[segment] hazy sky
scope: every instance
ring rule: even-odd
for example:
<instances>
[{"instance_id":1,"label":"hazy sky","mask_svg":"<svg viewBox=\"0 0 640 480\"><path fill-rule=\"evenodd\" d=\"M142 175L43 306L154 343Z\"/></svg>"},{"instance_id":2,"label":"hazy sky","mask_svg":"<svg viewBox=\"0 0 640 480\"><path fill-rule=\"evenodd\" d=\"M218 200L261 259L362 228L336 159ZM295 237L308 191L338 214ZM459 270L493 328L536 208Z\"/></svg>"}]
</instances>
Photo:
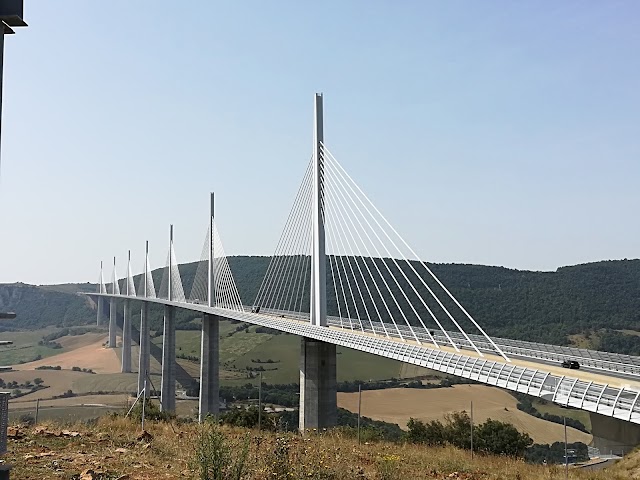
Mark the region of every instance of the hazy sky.
<instances>
[{"instance_id":1,"label":"hazy sky","mask_svg":"<svg viewBox=\"0 0 640 480\"><path fill-rule=\"evenodd\" d=\"M99 262L117 256L119 273L123 275L127 249L132 249L135 272L142 269L144 240L151 241L151 266L161 267L166 258L169 224L173 222L178 261L199 259L206 227L209 191L217 192L217 219L228 254L272 254L312 149L313 92L324 92L326 144L425 261L475 263L539 270L603 259L636 258L640 255L640 5L637 1L327 1L145 1L26 0L25 17L30 26L6 38L0 200L0 282L54 283L97 280Z\"/></svg>"}]
</instances>

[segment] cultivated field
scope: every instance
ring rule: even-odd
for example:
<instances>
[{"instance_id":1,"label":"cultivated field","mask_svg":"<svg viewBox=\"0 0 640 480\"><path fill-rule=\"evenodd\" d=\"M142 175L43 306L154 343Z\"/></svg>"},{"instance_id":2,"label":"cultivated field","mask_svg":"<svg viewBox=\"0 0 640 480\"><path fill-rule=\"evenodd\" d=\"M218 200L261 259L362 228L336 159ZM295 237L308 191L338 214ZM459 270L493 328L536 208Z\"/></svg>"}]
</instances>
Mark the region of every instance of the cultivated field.
<instances>
[{"instance_id":1,"label":"cultivated field","mask_svg":"<svg viewBox=\"0 0 640 480\"><path fill-rule=\"evenodd\" d=\"M93 342L72 350L48 357L44 359L15 366L16 369L23 370L32 370L39 366L60 366L64 369L70 369L75 366L91 369L97 373L114 373L119 372L121 368L120 363L114 349L105 348L103 345L107 338L101 334L95 342L95 338L89 337ZM81 343L81 340L77 340L72 337L67 339L60 339L60 341L66 341L70 343ZM86 334L78 337L82 337L93 334Z\"/></svg>"},{"instance_id":2,"label":"cultivated field","mask_svg":"<svg viewBox=\"0 0 640 480\"><path fill-rule=\"evenodd\" d=\"M375 419L398 424L404 429L410 417L425 421L442 420L445 414L458 411L470 411L470 405L473 400L475 423L482 423L488 418L513 424L519 431L528 433L536 443L550 443L563 440L563 426L536 418L516 409L517 400L508 393L493 387L478 385L457 385L453 387L426 390L412 389L389 389L362 392L362 415ZM358 393L338 393L338 406L357 413L358 405ZM592 436L569 427L568 432L569 442L579 441L589 444Z\"/></svg>"}]
</instances>

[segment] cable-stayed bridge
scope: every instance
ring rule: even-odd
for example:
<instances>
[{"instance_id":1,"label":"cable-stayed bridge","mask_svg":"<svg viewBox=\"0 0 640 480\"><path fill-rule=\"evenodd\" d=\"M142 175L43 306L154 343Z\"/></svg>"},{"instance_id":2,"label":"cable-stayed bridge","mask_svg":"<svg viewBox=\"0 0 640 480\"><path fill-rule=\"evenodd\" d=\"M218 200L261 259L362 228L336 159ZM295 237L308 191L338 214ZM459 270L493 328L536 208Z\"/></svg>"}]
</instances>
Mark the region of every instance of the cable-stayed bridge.
<instances>
[{"instance_id":1,"label":"cable-stayed bridge","mask_svg":"<svg viewBox=\"0 0 640 480\"><path fill-rule=\"evenodd\" d=\"M119 279L114 265L110 284L105 284L101 267L98 292L90 295L97 298L99 324L105 299L110 303L109 346L116 347L116 301L124 302L122 371L131 372L131 301L141 302L139 392L143 392L145 375L149 368L148 306L152 303L164 305L164 323L161 408L172 411L175 407L175 307L203 313L201 364L200 416L218 410L218 318L242 321L301 336L301 374L300 429L319 428L336 424L336 344L550 400L554 402L634 424L640 424L640 357L491 337L392 226L325 145L323 134L322 95L316 95L313 151L279 241L255 299L241 299L214 218L213 193L204 245L192 285L186 289L180 276L171 227L167 263L158 289L153 281L147 248L140 283L135 285L129 254L126 277ZM579 361L580 370L561 368L562 360Z\"/></svg>"}]
</instances>

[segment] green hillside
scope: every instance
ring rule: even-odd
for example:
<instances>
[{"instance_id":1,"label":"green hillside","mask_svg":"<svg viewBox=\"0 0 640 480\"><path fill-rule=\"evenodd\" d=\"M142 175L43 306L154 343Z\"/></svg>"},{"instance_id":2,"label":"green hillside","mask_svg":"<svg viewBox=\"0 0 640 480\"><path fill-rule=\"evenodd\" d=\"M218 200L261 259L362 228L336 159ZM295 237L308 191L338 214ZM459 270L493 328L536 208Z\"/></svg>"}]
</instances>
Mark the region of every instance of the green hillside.
<instances>
[{"instance_id":1,"label":"green hillside","mask_svg":"<svg viewBox=\"0 0 640 480\"><path fill-rule=\"evenodd\" d=\"M640 329L640 260L600 261L599 262L560 268L554 272L535 272L476 265L446 264L429 264L434 272L489 334L513 338L567 344L577 334L587 346L640 355L640 336L632 334ZM40 328L50 325L75 325L95 322L94 304L72 292L96 289L93 284L45 286L39 287L21 284L0 285L0 309L16 311L18 319L4 324L5 328ZM269 262L269 257L231 257L229 260L244 303L252 305ZM199 329L197 315L187 311L179 311L177 322L180 329ZM195 273L197 263L180 265L180 271L188 297ZM156 306L152 311L152 328L161 329L162 309ZM160 289L162 268L154 271L155 288ZM335 313L331 293L328 288L329 314Z\"/></svg>"}]
</instances>

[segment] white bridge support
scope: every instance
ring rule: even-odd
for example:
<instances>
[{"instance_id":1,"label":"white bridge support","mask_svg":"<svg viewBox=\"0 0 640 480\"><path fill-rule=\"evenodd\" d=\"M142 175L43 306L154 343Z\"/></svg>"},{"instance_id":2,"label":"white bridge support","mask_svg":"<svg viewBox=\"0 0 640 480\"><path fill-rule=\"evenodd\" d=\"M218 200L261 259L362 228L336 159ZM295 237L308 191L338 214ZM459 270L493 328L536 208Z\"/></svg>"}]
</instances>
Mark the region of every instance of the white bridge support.
<instances>
[{"instance_id":1,"label":"white bridge support","mask_svg":"<svg viewBox=\"0 0 640 480\"><path fill-rule=\"evenodd\" d=\"M131 338L132 334L131 323L131 300L127 299L123 301L124 305L123 333L122 338L122 352L121 373L131 373L132 370L131 365Z\"/></svg>"},{"instance_id":2,"label":"white bridge support","mask_svg":"<svg viewBox=\"0 0 640 480\"><path fill-rule=\"evenodd\" d=\"M140 325L139 357L138 372L138 395L145 389L145 377L149 374L150 362L150 339L148 319L149 313L149 306L148 302L142 302L141 310ZM149 392L148 389L145 393L145 397L149 398Z\"/></svg>"},{"instance_id":3,"label":"white bridge support","mask_svg":"<svg viewBox=\"0 0 640 480\"><path fill-rule=\"evenodd\" d=\"M98 297L97 302L97 326L103 325L102 324L102 322L104 314L104 302L103 297Z\"/></svg>"},{"instance_id":4,"label":"white bridge support","mask_svg":"<svg viewBox=\"0 0 640 480\"><path fill-rule=\"evenodd\" d=\"M121 373L131 373L131 342L132 338L131 319L131 301L127 298L124 302L124 309L122 335L122 350ZM131 253L129 250L128 255L127 276L125 286L125 292L127 296L129 296L136 293L130 290L132 282L131 275L131 269L130 265L131 261Z\"/></svg>"},{"instance_id":5,"label":"white bridge support","mask_svg":"<svg viewBox=\"0 0 640 480\"><path fill-rule=\"evenodd\" d=\"M161 411L175 413L175 398L176 382L175 359L176 346L175 337L175 307L171 306L164 306L164 313L163 345L162 360L161 400Z\"/></svg>"},{"instance_id":6,"label":"white bridge support","mask_svg":"<svg viewBox=\"0 0 640 480\"><path fill-rule=\"evenodd\" d=\"M110 303L109 331L108 344L108 348L116 348L117 346L116 338L117 326L117 302L115 298L111 298ZM118 283L118 279L116 271L116 259L114 256L113 265L113 270L111 288L111 293L115 295L119 295L120 291Z\"/></svg>"},{"instance_id":7,"label":"white bridge support","mask_svg":"<svg viewBox=\"0 0 640 480\"><path fill-rule=\"evenodd\" d=\"M162 358L161 402L161 411L166 412L175 413L176 372L175 366L176 342L175 319L175 307L168 305L164 307L163 347ZM168 300L173 301L172 287L173 249L173 224L170 227L170 241L168 271Z\"/></svg>"},{"instance_id":8,"label":"white bridge support","mask_svg":"<svg viewBox=\"0 0 640 480\"><path fill-rule=\"evenodd\" d=\"M138 372L138 395L145 389L145 378L149 375L150 363L150 336L148 319L149 315L149 302L143 301L141 306L140 325L139 355ZM149 280L148 277L150 269L148 264L149 252L149 243L147 240L145 248L145 262L144 266L142 290L140 293L142 297L147 298L151 292L148 291ZM149 397L148 387L145 393L145 398Z\"/></svg>"},{"instance_id":9,"label":"white bridge support","mask_svg":"<svg viewBox=\"0 0 640 480\"><path fill-rule=\"evenodd\" d=\"M116 348L116 332L117 328L116 321L116 317L118 314L118 303L116 299L112 298L109 302L109 348Z\"/></svg>"},{"instance_id":10,"label":"white bridge support","mask_svg":"<svg viewBox=\"0 0 640 480\"><path fill-rule=\"evenodd\" d=\"M117 327L116 323L117 309L117 302L115 298L110 298L109 317L109 327L108 348L116 348L116 333Z\"/></svg>"},{"instance_id":11,"label":"white bridge support","mask_svg":"<svg viewBox=\"0 0 640 480\"><path fill-rule=\"evenodd\" d=\"M208 414L217 415L219 411L219 317L204 313L202 321L201 344L200 384L199 403L199 421L202 422ZM208 253L207 290L208 306L213 307L215 303L214 258L214 195L213 191L210 195L210 207Z\"/></svg>"},{"instance_id":12,"label":"white bridge support","mask_svg":"<svg viewBox=\"0 0 640 480\"><path fill-rule=\"evenodd\" d=\"M102 325L104 317L104 298L100 296L97 300L97 326ZM98 287L98 292L102 294L102 293L106 293L106 289L104 284L103 273L103 264L104 263L100 262L100 273Z\"/></svg>"},{"instance_id":13,"label":"white bridge support","mask_svg":"<svg viewBox=\"0 0 640 480\"><path fill-rule=\"evenodd\" d=\"M307 338L301 339L299 428L301 432L311 429L325 428L335 426L337 421L336 345ZM324 162L322 150L323 136L323 99L321 94L316 94L314 105L313 164L313 200L312 223L313 232L310 304L310 324L317 326L327 327L326 304L326 276L324 186Z\"/></svg>"}]
</instances>

